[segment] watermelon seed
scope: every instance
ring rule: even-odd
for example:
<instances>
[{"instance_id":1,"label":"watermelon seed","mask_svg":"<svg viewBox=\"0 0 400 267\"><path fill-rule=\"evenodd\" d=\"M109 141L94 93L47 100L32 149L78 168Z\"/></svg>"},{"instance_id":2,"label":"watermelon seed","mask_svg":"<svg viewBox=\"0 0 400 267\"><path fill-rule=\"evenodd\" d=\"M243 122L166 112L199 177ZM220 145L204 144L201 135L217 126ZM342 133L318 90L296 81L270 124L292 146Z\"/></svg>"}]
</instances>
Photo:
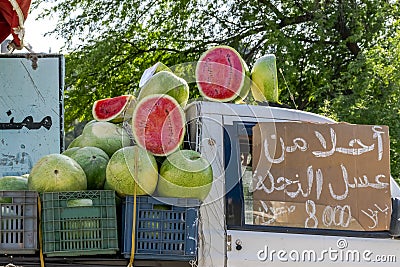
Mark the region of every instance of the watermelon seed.
<instances>
[{"instance_id":1,"label":"watermelon seed","mask_svg":"<svg viewBox=\"0 0 400 267\"><path fill-rule=\"evenodd\" d=\"M228 63L229 61L229 66L233 67L232 66L232 62L231 61L230 54L228 54L226 55L227 59Z\"/></svg>"},{"instance_id":2,"label":"watermelon seed","mask_svg":"<svg viewBox=\"0 0 400 267\"><path fill-rule=\"evenodd\" d=\"M212 80L213 74L213 73L211 69L211 66L209 64L211 60L208 57L206 60L207 71L208 73L207 82L211 82L213 79Z\"/></svg>"},{"instance_id":3,"label":"watermelon seed","mask_svg":"<svg viewBox=\"0 0 400 267\"><path fill-rule=\"evenodd\" d=\"M233 78L232 79L233 73L233 66L231 60L231 55L229 54L227 54L227 60L229 64L229 68L230 66L229 71L230 69L229 74L229 78L227 80L228 85L227 88L229 88L229 84L230 84Z\"/></svg>"}]
</instances>

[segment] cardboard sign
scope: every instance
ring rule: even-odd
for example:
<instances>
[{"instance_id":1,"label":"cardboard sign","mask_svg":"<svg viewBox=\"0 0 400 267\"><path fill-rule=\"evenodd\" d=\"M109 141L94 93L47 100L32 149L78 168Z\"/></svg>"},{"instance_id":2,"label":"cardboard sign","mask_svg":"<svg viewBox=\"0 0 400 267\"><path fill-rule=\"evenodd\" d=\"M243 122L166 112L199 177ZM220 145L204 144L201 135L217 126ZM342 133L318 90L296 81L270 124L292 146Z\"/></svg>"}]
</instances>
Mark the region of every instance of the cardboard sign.
<instances>
[{"instance_id":1,"label":"cardboard sign","mask_svg":"<svg viewBox=\"0 0 400 267\"><path fill-rule=\"evenodd\" d=\"M260 123L253 127L253 214L254 224L296 227L372 231L388 230L390 225L391 205L390 183L389 130L387 126L355 125L345 123L331 124L323 124L303 122L280 122L276 123Z\"/></svg>"},{"instance_id":2,"label":"cardboard sign","mask_svg":"<svg viewBox=\"0 0 400 267\"><path fill-rule=\"evenodd\" d=\"M33 165L43 156L52 153L60 153L64 145L63 111L64 59L62 55L38 55L37 62L37 68L32 67L32 61L23 54L14 55L0 55L0 177L10 175L20 175L29 173Z\"/></svg>"}]
</instances>

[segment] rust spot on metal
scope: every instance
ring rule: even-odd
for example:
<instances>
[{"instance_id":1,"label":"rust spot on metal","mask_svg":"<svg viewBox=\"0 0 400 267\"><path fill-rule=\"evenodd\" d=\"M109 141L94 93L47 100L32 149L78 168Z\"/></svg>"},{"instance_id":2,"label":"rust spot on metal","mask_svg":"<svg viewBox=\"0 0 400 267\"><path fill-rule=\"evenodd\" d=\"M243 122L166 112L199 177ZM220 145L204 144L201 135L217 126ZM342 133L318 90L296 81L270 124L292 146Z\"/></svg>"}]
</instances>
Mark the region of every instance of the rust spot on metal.
<instances>
[{"instance_id":1,"label":"rust spot on metal","mask_svg":"<svg viewBox=\"0 0 400 267\"><path fill-rule=\"evenodd\" d=\"M215 146L216 142L214 139L210 138L208 140L208 144L211 146Z\"/></svg>"}]
</instances>

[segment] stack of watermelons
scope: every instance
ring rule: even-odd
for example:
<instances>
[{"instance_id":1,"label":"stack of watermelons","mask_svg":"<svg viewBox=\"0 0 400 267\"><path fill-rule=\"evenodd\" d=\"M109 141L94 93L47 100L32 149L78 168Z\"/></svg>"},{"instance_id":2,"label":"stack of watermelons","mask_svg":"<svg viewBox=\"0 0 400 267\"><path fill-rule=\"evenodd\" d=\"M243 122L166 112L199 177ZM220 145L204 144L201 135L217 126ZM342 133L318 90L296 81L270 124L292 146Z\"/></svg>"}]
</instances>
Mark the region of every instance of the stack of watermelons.
<instances>
[{"instance_id":1,"label":"stack of watermelons","mask_svg":"<svg viewBox=\"0 0 400 267\"><path fill-rule=\"evenodd\" d=\"M135 97L131 95L125 95L95 101L92 110L94 119L85 126L81 135L77 137L63 153L44 156L32 168L27 183L29 189L41 192L48 191L65 191L101 189L113 189L121 196L136 194L140 195L153 194L169 197L189 197L204 200L210 191L213 179L213 175L210 163L197 152L183 148L186 123L184 109L189 99L189 87L187 82L175 74L166 66L159 62L144 72L139 83L139 94ZM251 88L254 99L258 101L277 101L277 82L275 57L271 54L256 61L251 74L246 64L237 51L227 46L217 46L206 51L197 62L195 76L199 91L206 100L222 102L241 102L248 94Z\"/></svg>"}]
</instances>

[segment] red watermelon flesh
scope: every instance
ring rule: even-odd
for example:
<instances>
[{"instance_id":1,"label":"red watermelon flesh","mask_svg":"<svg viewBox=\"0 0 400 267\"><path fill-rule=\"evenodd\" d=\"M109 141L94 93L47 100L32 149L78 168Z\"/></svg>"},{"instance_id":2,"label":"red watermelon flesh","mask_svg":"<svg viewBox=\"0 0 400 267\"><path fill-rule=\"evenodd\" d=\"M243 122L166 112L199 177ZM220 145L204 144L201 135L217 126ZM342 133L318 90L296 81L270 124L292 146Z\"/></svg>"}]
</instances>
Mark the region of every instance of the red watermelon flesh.
<instances>
[{"instance_id":1,"label":"red watermelon flesh","mask_svg":"<svg viewBox=\"0 0 400 267\"><path fill-rule=\"evenodd\" d=\"M92 110L93 116L97 121L113 121L115 122L122 121L125 114L124 113L134 96L128 95L123 95L111 98L107 98L95 101L94 105Z\"/></svg>"},{"instance_id":2,"label":"red watermelon flesh","mask_svg":"<svg viewBox=\"0 0 400 267\"><path fill-rule=\"evenodd\" d=\"M243 60L236 50L228 46L218 46L210 49L201 56L197 64L196 71L196 79L199 90L202 96L211 101L227 102L238 98L244 85L246 77L246 71Z\"/></svg>"},{"instance_id":3,"label":"red watermelon flesh","mask_svg":"<svg viewBox=\"0 0 400 267\"><path fill-rule=\"evenodd\" d=\"M132 119L132 130L134 138L137 144L154 155L159 156L165 156L170 154L178 149L182 143L185 132L185 118L183 110L177 101L169 95L161 94L155 94L144 97L142 100L141 99L135 108Z\"/></svg>"}]
</instances>

